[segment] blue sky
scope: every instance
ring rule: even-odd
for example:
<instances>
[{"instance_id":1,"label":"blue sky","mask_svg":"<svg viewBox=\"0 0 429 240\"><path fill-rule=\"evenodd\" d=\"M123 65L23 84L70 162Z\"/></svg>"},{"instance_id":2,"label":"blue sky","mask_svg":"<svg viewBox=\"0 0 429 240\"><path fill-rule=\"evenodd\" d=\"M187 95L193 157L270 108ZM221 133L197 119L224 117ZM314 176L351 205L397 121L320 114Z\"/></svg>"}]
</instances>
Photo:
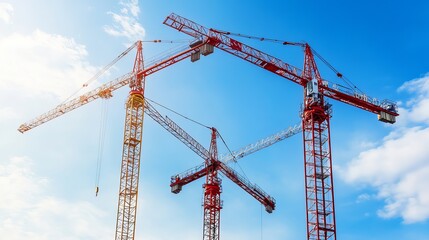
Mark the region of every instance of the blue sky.
<instances>
[{"instance_id":1,"label":"blue sky","mask_svg":"<svg viewBox=\"0 0 429 240\"><path fill-rule=\"evenodd\" d=\"M340 71L371 97L394 99L400 106L400 116L396 125L387 125L377 121L377 116L332 100L334 113L331 123L331 129L337 221L337 235L339 239L428 239L429 197L429 151L426 144L429 140L429 68L427 59L429 34L428 3L424 1L393 2L389 1L345 3L341 1L254 1L215 1L208 3L197 1L33 1L16 0L0 2L0 215L0 237L10 239L110 239L114 234L123 132L124 106L128 91L126 87L117 91L107 103L96 101L21 135L16 129L22 123L54 107L74 92L99 69L108 63L137 39L183 40L189 37L161 24L171 11L206 26L232 32L291 41L306 41ZM146 96L194 119L218 129L231 149L237 149L299 122L299 112L303 90L295 84L256 67L222 51L216 50L213 54L195 63L185 60L147 78ZM257 202L228 180L224 178L222 198L225 204L221 214L221 239L305 239L305 209L303 179L302 137L298 135L243 159L234 167L277 199L277 210L272 214L265 213ZM169 192L169 177L203 162L195 154L149 118L145 118L137 227L137 239L202 239L202 180L191 183L177 196ZM239 39L300 68L304 59L300 49L264 42ZM94 192L101 114L104 104L108 107L107 125L100 182L100 195L96 198ZM171 117L207 148L210 140L209 131L160 109ZM132 70L133 52L89 89ZM154 57L179 45L146 43L143 50L146 58ZM335 80L334 75L319 63L324 78ZM219 152L224 153L227 149L219 144Z\"/></svg>"}]
</instances>

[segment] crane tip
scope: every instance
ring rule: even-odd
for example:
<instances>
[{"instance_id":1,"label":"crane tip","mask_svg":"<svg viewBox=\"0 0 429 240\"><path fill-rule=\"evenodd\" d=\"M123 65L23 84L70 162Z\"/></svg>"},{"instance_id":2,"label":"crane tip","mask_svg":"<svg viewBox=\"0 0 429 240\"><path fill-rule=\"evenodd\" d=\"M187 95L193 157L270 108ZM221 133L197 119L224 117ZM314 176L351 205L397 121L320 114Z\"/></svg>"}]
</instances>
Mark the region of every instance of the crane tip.
<instances>
[{"instance_id":1,"label":"crane tip","mask_svg":"<svg viewBox=\"0 0 429 240\"><path fill-rule=\"evenodd\" d=\"M28 127L24 125L23 125L19 126L19 128L17 130L22 133L23 133L28 130Z\"/></svg>"}]
</instances>

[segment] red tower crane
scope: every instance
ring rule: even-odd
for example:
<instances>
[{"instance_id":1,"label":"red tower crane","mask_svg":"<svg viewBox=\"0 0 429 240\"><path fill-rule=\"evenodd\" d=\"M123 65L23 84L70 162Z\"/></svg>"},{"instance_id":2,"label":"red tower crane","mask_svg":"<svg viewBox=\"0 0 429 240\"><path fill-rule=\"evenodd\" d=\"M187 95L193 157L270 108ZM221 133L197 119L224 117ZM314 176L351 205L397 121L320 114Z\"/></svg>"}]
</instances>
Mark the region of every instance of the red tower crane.
<instances>
[{"instance_id":1,"label":"red tower crane","mask_svg":"<svg viewBox=\"0 0 429 240\"><path fill-rule=\"evenodd\" d=\"M211 128L211 141L209 150L206 149L168 117L162 117L160 113L150 104L146 101L145 112L149 116L201 157L205 160L204 164L183 174L174 176L170 185L173 193L179 193L183 186L206 175L206 182L204 186L205 190L204 195L204 209L203 240L219 240L220 212L222 205L220 197L221 189L221 180L218 175L219 171L265 206L267 212L271 213L275 208L275 200L266 193L258 186L249 182L244 176L242 176L223 162L218 160L217 139L218 133L215 128ZM264 139L263 144L259 144L259 150L293 135L300 131L299 125L275 135L277 136L276 141L267 141L272 138ZM257 151L254 147L253 152Z\"/></svg>"},{"instance_id":2,"label":"red tower crane","mask_svg":"<svg viewBox=\"0 0 429 240\"><path fill-rule=\"evenodd\" d=\"M80 96L59 105L53 109L41 115L30 121L19 126L18 131L23 133L66 113L99 98L108 98L112 97L112 92L128 84L131 90L126 105L126 112L121 166L119 196L115 236L115 240L133 240L135 235L136 213L137 208L139 175L141 150L141 145L143 126L143 114L146 105L144 96L145 84L145 77L189 57L193 60L195 55L200 53L200 49L203 44L199 42L195 43L183 50L179 50L164 58L158 59L147 66L143 65L142 41L138 41L120 55L110 64L103 68L101 72L105 71L133 48L137 47L137 53L135 58L133 71L118 78ZM102 75L99 72L96 76ZM152 112L149 110L150 117Z\"/></svg>"},{"instance_id":3,"label":"red tower crane","mask_svg":"<svg viewBox=\"0 0 429 240\"><path fill-rule=\"evenodd\" d=\"M256 185L252 185L243 177L226 165L227 162L236 161L241 158L255 152L272 145L296 134L302 130L300 125L296 125L259 141L255 144L251 144L237 151L219 158L217 154L217 140L218 133L216 129L212 128L210 151L210 156L204 159L204 163L185 172L172 177L170 186L172 192L176 194L180 192L183 186L200 178L206 175L206 181L203 187L205 189L203 205L204 209L203 226L203 240L218 240L220 235L220 212L222 205L220 198L221 190L221 180L218 175L218 171L222 173L239 186L264 205L267 212L271 214L275 207L275 202Z\"/></svg>"},{"instance_id":4,"label":"red tower crane","mask_svg":"<svg viewBox=\"0 0 429 240\"><path fill-rule=\"evenodd\" d=\"M334 99L376 114L379 120L388 123L394 123L397 115L397 105L387 100L381 101L350 89L337 85L329 86L328 82L321 78L313 55L313 51L308 44L292 44L304 47L304 66L302 70L279 59L229 37L223 32L207 28L192 21L173 13L165 19L164 24L188 35L200 39L202 43L208 43L203 48L213 50L213 46L300 85L304 88L304 106L302 114L302 121L304 144L304 164L307 231L307 239L315 240L336 239L336 231L332 166L330 135L330 129L331 105L325 101L325 97Z\"/></svg>"},{"instance_id":5,"label":"red tower crane","mask_svg":"<svg viewBox=\"0 0 429 240\"><path fill-rule=\"evenodd\" d=\"M275 200L269 196L257 186L251 184L243 177L218 159L217 142L216 140L218 135L216 128L212 128L212 133L209 156L204 159L205 160L204 164L178 175L172 177L170 186L172 192L177 194L181 191L183 186L200 178L206 175L206 181L203 186L205 190L203 204L204 211L203 224L203 240L218 240L220 231L220 212L222 205L220 197L221 191L221 179L218 175L218 172L222 172L227 177L247 192L262 204L264 205L267 212L271 213L275 208Z\"/></svg>"}]
</instances>

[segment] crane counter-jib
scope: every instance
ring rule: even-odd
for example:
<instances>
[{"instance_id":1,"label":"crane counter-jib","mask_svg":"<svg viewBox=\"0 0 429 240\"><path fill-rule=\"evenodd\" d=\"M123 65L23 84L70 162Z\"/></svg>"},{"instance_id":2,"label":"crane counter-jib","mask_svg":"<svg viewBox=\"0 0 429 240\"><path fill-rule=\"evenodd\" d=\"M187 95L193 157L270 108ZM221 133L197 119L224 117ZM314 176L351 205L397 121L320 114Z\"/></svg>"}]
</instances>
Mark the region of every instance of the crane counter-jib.
<instances>
[{"instance_id":1,"label":"crane counter-jib","mask_svg":"<svg viewBox=\"0 0 429 240\"><path fill-rule=\"evenodd\" d=\"M377 114L380 121L392 124L396 122L396 116L398 116L397 108L396 104L389 100L383 100L381 101L377 99L364 94L352 91L348 88L341 87L334 84L331 89L327 84L321 87L324 95L336 100L340 101L373 113Z\"/></svg>"}]
</instances>

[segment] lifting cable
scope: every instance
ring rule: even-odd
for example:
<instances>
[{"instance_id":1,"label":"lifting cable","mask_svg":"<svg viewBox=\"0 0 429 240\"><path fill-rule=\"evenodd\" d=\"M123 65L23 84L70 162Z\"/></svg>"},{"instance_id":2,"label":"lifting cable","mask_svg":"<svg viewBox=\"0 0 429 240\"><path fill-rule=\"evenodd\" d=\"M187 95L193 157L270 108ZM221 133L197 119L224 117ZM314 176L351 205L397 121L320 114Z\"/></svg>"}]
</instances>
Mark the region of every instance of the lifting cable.
<instances>
[{"instance_id":1,"label":"lifting cable","mask_svg":"<svg viewBox=\"0 0 429 240\"><path fill-rule=\"evenodd\" d=\"M352 81L347 78L335 68L325 59L316 51L312 48L311 49L312 51L316 57L317 57L326 65L336 74L338 78L342 79L351 89L355 89L361 93L363 94L363 90L362 92Z\"/></svg>"},{"instance_id":2,"label":"lifting cable","mask_svg":"<svg viewBox=\"0 0 429 240\"><path fill-rule=\"evenodd\" d=\"M96 168L95 183L95 194L97 198L99 191L99 185L101 172L101 168L103 159L104 147L106 131L107 122L108 110L108 101L104 98L102 102L102 107L100 117L100 122L98 151Z\"/></svg>"},{"instance_id":3,"label":"lifting cable","mask_svg":"<svg viewBox=\"0 0 429 240\"><path fill-rule=\"evenodd\" d=\"M263 240L263 205L261 202L260 215L260 228L261 236L261 240Z\"/></svg>"},{"instance_id":4,"label":"lifting cable","mask_svg":"<svg viewBox=\"0 0 429 240\"><path fill-rule=\"evenodd\" d=\"M217 131L217 133L223 143L226 147L229 152L230 155L233 156L233 159L236 167L237 165L238 167L245 178L248 179L248 178L244 171L241 167L239 163L237 162L235 157L230 149L221 135L219 131Z\"/></svg>"},{"instance_id":5,"label":"lifting cable","mask_svg":"<svg viewBox=\"0 0 429 240\"><path fill-rule=\"evenodd\" d=\"M231 157L232 155L235 161L235 157L229 147L226 143L224 139L218 130L217 133L223 143L231 155Z\"/></svg>"},{"instance_id":6,"label":"lifting cable","mask_svg":"<svg viewBox=\"0 0 429 240\"><path fill-rule=\"evenodd\" d=\"M233 161L240 169L243 175L247 180L248 178L243 170L236 160L235 157L229 147L226 143L224 139L220 133L221 132L217 131L217 134L220 138L223 143L226 147L229 152L230 155L233 156L234 161ZM260 224L261 240L263 240L263 208L263 204L261 203L260 220Z\"/></svg>"},{"instance_id":7,"label":"lifting cable","mask_svg":"<svg viewBox=\"0 0 429 240\"><path fill-rule=\"evenodd\" d=\"M235 157L230 149L219 132L218 133L217 131L218 135L226 147L233 158L235 165L238 166L242 173L245 178L248 179L248 178L244 171L241 167L237 160L236 162L236 160ZM260 236L261 240L263 240L263 205L261 202L260 215Z\"/></svg>"},{"instance_id":8,"label":"lifting cable","mask_svg":"<svg viewBox=\"0 0 429 240\"><path fill-rule=\"evenodd\" d=\"M199 122L184 115L163 105L152 100L146 97L145 98L145 99L165 109L171 112L176 114L176 115L180 116L185 119L201 126L206 128L210 129L212 128L208 126Z\"/></svg>"},{"instance_id":9,"label":"lifting cable","mask_svg":"<svg viewBox=\"0 0 429 240\"><path fill-rule=\"evenodd\" d=\"M149 101L151 101L150 102L159 106L175 114L180 116L185 119L199 125L208 129L212 129L212 128L204 124L182 114L157 102L154 101L146 97L144 98ZM230 154L233 156L233 154L226 142L222 136L218 130L217 133L223 143L226 147ZM238 166L242 173L245 178L248 179L248 178L243 170L236 160L232 162L235 162L236 166ZM235 160L235 157L234 158Z\"/></svg>"},{"instance_id":10,"label":"lifting cable","mask_svg":"<svg viewBox=\"0 0 429 240\"><path fill-rule=\"evenodd\" d=\"M234 36L246 38L254 40L265 41L282 44L283 45L289 45L305 47L305 44L301 42L290 42L282 40L267 38L248 35L237 33L233 33L226 31L211 29L212 31L227 35L232 35ZM358 91L363 94L365 93L359 89L355 84L336 69L325 59L318 53L313 49L315 48L311 48L311 49L315 56L316 56L334 72L338 78L342 79L351 89L354 89Z\"/></svg>"},{"instance_id":11,"label":"lifting cable","mask_svg":"<svg viewBox=\"0 0 429 240\"><path fill-rule=\"evenodd\" d=\"M98 71L94 76L89 79L84 83L82 85L78 90L73 93L62 102L62 104L63 104L68 101L79 92L83 89L87 87L93 82L99 78L105 73L115 64L126 55L133 49L136 47L138 42L135 42L129 47L108 64ZM162 40L156 39L158 40L142 40L142 42L153 43L183 43L187 42L188 43L192 41L192 40L187 39L173 40Z\"/></svg>"},{"instance_id":12,"label":"lifting cable","mask_svg":"<svg viewBox=\"0 0 429 240\"><path fill-rule=\"evenodd\" d=\"M200 214L200 218L203 219L204 219L204 203L205 191L201 191L201 201Z\"/></svg>"},{"instance_id":13,"label":"lifting cable","mask_svg":"<svg viewBox=\"0 0 429 240\"><path fill-rule=\"evenodd\" d=\"M182 114L157 102L146 97L145 98L145 99L156 105L157 105L179 116L187 120L206 128L211 130L212 128L204 124ZM222 136L218 130L217 133L223 143L226 147L230 154L233 156L233 154L226 142ZM245 178L248 178L243 170L236 160L235 162L236 164L240 169L242 173Z\"/></svg>"},{"instance_id":14,"label":"lifting cable","mask_svg":"<svg viewBox=\"0 0 429 240\"><path fill-rule=\"evenodd\" d=\"M182 41L177 41L177 43L184 43L186 44L182 44L176 47L171 48L159 53L157 53L157 55L146 58L146 56L144 60L146 66L154 64L172 56L180 52L182 52L188 49L189 49L189 43L190 43L194 40L180 40Z\"/></svg>"},{"instance_id":15,"label":"lifting cable","mask_svg":"<svg viewBox=\"0 0 429 240\"><path fill-rule=\"evenodd\" d=\"M187 120L206 128L211 130L212 128L195 120L188 117L174 110L152 100L146 97L145 98L145 99L165 109L178 115ZM218 130L217 133L223 143L226 147L230 154L233 156L232 152L226 142L222 136ZM236 164L240 169L243 175L247 180L248 178L243 170L236 160L234 161Z\"/></svg>"},{"instance_id":16,"label":"lifting cable","mask_svg":"<svg viewBox=\"0 0 429 240\"><path fill-rule=\"evenodd\" d=\"M155 40L147 41L143 41L141 42L146 42L161 43L188 43L192 41L193 40L185 39L179 39L177 40Z\"/></svg>"},{"instance_id":17,"label":"lifting cable","mask_svg":"<svg viewBox=\"0 0 429 240\"><path fill-rule=\"evenodd\" d=\"M92 77L83 84L80 88L67 98L62 102L64 103L66 102L84 88L88 86L89 84L93 82L101 76L111 68L117 62L134 48L137 46L137 42L136 42L133 44L127 49L119 55L111 62L100 70Z\"/></svg>"},{"instance_id":18,"label":"lifting cable","mask_svg":"<svg viewBox=\"0 0 429 240\"><path fill-rule=\"evenodd\" d=\"M282 40L267 38L254 36L237 33L233 33L226 31L211 29L212 31L220 33L226 35L231 35L246 38L256 40L272 42L277 43L284 45L287 45L300 46L302 47L306 45L305 44L300 42L291 42Z\"/></svg>"}]
</instances>

